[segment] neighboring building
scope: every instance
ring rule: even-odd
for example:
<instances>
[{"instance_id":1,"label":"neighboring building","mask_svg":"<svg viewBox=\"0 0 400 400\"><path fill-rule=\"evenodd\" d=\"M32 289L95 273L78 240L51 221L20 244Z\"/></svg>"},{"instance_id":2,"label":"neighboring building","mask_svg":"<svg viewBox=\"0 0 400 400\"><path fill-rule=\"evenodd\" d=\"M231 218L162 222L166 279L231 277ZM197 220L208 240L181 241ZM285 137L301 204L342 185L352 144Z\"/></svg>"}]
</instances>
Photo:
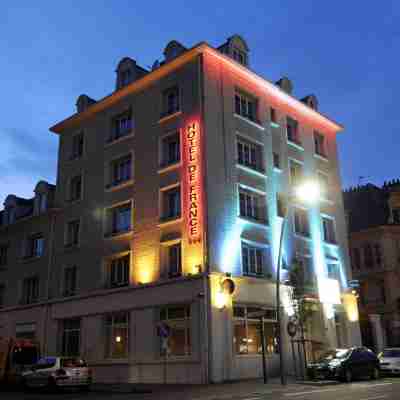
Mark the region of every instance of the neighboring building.
<instances>
[{"instance_id":1,"label":"neighboring building","mask_svg":"<svg viewBox=\"0 0 400 400\"><path fill-rule=\"evenodd\" d=\"M39 227L39 218L10 219L8 201L0 233L0 244L10 250L0 275L0 282L5 283L3 308L0 312L0 335L16 335L20 324L27 324L47 354L82 354L92 364L96 381L167 382L203 383L262 376L259 320L254 312L264 310L269 372L276 375L279 364L276 336L275 275L282 218L289 191L304 178L318 179L325 188L320 204L309 208L296 203L288 224L283 253L286 269L294 259L302 263L305 275L324 290L325 305L318 304L306 338L323 347L358 344L360 340L356 309L347 288L349 265L346 229L338 169L336 134L342 127L316 111L318 102L313 94L297 101L291 94L293 84L285 77L273 84L249 70L249 49L244 40L235 34L217 50L204 42L188 49L174 40L165 47L163 62L155 62L152 71L146 71L129 58L124 58L117 66L116 92L98 101L82 94L77 101L78 112L50 129L59 136L59 155L55 198L46 216L47 230ZM45 241L43 258L35 258L27 265L20 260L20 240L27 232L41 232ZM14 290L32 272L37 274L40 288L33 304L19 304L18 291ZM285 285L282 290L285 323L291 308ZM232 296L224 291L229 278L236 284ZM291 360L285 326L283 326L287 360ZM340 286L342 295L332 296L332 289ZM168 346L160 336L169 334Z\"/></svg>"},{"instance_id":2,"label":"neighboring building","mask_svg":"<svg viewBox=\"0 0 400 400\"><path fill-rule=\"evenodd\" d=\"M399 292L400 280L400 180L385 183L382 187L369 184L348 189L344 193L344 202L348 220L353 277L360 281L359 300L361 333L364 344L379 350L384 346L400 346L400 296Z\"/></svg>"}]
</instances>

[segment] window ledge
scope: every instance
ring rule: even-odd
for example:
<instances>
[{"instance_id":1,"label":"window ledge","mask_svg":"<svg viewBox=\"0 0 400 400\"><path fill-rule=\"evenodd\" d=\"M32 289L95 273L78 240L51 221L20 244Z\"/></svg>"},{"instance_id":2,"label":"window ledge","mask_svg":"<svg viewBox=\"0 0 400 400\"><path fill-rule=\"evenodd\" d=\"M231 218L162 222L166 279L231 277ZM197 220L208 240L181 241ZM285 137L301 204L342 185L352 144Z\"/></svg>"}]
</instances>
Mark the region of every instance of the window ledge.
<instances>
[{"instance_id":1,"label":"window ledge","mask_svg":"<svg viewBox=\"0 0 400 400\"><path fill-rule=\"evenodd\" d=\"M236 165L236 167L245 171L256 175L261 177L265 178L267 177L266 173L252 168L245 165L241 164L237 162Z\"/></svg>"},{"instance_id":2,"label":"window ledge","mask_svg":"<svg viewBox=\"0 0 400 400\"><path fill-rule=\"evenodd\" d=\"M133 179L129 179L131 180L124 181L120 183L116 184L110 184L105 187L105 191L107 192L111 192L119 190L125 188L134 184L134 180Z\"/></svg>"},{"instance_id":3,"label":"window ledge","mask_svg":"<svg viewBox=\"0 0 400 400\"><path fill-rule=\"evenodd\" d=\"M247 216L238 215L238 219L239 219L242 221L250 224L261 228L266 229L270 228L269 223L269 221L265 220L259 220L246 217Z\"/></svg>"},{"instance_id":4,"label":"window ledge","mask_svg":"<svg viewBox=\"0 0 400 400\"><path fill-rule=\"evenodd\" d=\"M167 219L160 219L159 223L158 223L157 227L164 227L175 224L180 223L183 221L183 217L181 216L179 217Z\"/></svg>"},{"instance_id":5,"label":"window ledge","mask_svg":"<svg viewBox=\"0 0 400 400\"><path fill-rule=\"evenodd\" d=\"M159 166L158 173L159 174L165 173L179 168L182 167L182 162L180 161L175 163L174 163L163 166Z\"/></svg>"},{"instance_id":6,"label":"window ledge","mask_svg":"<svg viewBox=\"0 0 400 400\"><path fill-rule=\"evenodd\" d=\"M182 111L176 111L176 112L162 116L160 116L160 118L158 122L160 124L166 122L179 116L182 114Z\"/></svg>"},{"instance_id":7,"label":"window ledge","mask_svg":"<svg viewBox=\"0 0 400 400\"><path fill-rule=\"evenodd\" d=\"M237 118L259 129L260 130L264 131L265 129L265 127L258 123L240 115L236 113L234 113L235 118Z\"/></svg>"},{"instance_id":8,"label":"window ledge","mask_svg":"<svg viewBox=\"0 0 400 400\"><path fill-rule=\"evenodd\" d=\"M334 242L323 240L324 245L337 248L339 245L337 241Z\"/></svg>"},{"instance_id":9,"label":"window ledge","mask_svg":"<svg viewBox=\"0 0 400 400\"><path fill-rule=\"evenodd\" d=\"M280 128L281 125L278 123L271 121L270 122L270 126L274 128Z\"/></svg>"},{"instance_id":10,"label":"window ledge","mask_svg":"<svg viewBox=\"0 0 400 400\"><path fill-rule=\"evenodd\" d=\"M104 239L114 239L118 238L119 239L123 237L132 235L133 233L133 229L129 229L131 230L118 232L112 233L108 233L104 235Z\"/></svg>"},{"instance_id":11,"label":"window ledge","mask_svg":"<svg viewBox=\"0 0 400 400\"><path fill-rule=\"evenodd\" d=\"M326 155L322 155L317 153L314 153L314 157L325 162L329 162L329 160Z\"/></svg>"},{"instance_id":12,"label":"window ledge","mask_svg":"<svg viewBox=\"0 0 400 400\"><path fill-rule=\"evenodd\" d=\"M278 173L282 173L283 171L281 168L277 167L276 168L274 165L273 170Z\"/></svg>"},{"instance_id":13,"label":"window ledge","mask_svg":"<svg viewBox=\"0 0 400 400\"><path fill-rule=\"evenodd\" d=\"M330 205L334 205L334 201L331 199L326 198L322 197L320 198L320 202L326 203Z\"/></svg>"},{"instance_id":14,"label":"window ledge","mask_svg":"<svg viewBox=\"0 0 400 400\"><path fill-rule=\"evenodd\" d=\"M304 147L300 144L302 143L297 143L292 141L288 139L287 140L288 145L289 145L301 151L304 151Z\"/></svg>"},{"instance_id":15,"label":"window ledge","mask_svg":"<svg viewBox=\"0 0 400 400\"><path fill-rule=\"evenodd\" d=\"M307 241L312 241L312 240L311 236L308 236L304 234L300 233L294 232L294 236L299 239L301 239Z\"/></svg>"},{"instance_id":16,"label":"window ledge","mask_svg":"<svg viewBox=\"0 0 400 400\"><path fill-rule=\"evenodd\" d=\"M116 139L112 139L107 141L106 142L104 147L106 148L111 146L117 143L119 143L132 138L135 136L134 133L133 129L132 131L127 134Z\"/></svg>"}]
</instances>

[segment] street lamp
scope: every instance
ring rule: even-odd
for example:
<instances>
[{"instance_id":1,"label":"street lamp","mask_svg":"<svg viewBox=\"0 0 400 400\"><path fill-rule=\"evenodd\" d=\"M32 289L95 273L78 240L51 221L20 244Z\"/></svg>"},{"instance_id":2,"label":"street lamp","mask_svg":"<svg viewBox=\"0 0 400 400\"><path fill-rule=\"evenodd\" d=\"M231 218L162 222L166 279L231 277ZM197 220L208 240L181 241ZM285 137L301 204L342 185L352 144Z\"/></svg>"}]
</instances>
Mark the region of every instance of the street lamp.
<instances>
[{"instance_id":1,"label":"street lamp","mask_svg":"<svg viewBox=\"0 0 400 400\"><path fill-rule=\"evenodd\" d=\"M280 297L280 282L281 278L280 275L282 260L282 251L284 232L290 214L292 202L297 200L303 203L312 204L318 201L320 194L320 188L316 181L305 181L295 187L292 193L289 193L287 204L283 218L280 235L279 247L277 264L276 285L276 297L277 317L278 349L280 360L280 377L282 386L286 384L286 378L285 374L282 340L281 314Z\"/></svg>"}]
</instances>

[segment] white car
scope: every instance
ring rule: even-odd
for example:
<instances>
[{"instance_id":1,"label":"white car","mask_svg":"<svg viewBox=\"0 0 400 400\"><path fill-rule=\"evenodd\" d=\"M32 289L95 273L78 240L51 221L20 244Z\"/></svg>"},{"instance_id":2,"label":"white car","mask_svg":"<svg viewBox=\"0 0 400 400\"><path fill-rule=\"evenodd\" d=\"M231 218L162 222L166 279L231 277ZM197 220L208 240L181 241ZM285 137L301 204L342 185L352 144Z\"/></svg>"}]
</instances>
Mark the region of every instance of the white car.
<instances>
[{"instance_id":1,"label":"white car","mask_svg":"<svg viewBox=\"0 0 400 400\"><path fill-rule=\"evenodd\" d=\"M386 348L380 353L378 357L380 361L380 369L383 373L400 374L400 348Z\"/></svg>"},{"instance_id":2,"label":"white car","mask_svg":"<svg viewBox=\"0 0 400 400\"><path fill-rule=\"evenodd\" d=\"M79 387L85 389L89 389L92 379L92 372L83 359L71 357L43 357L33 366L28 370L24 372L23 377L24 383L27 388L34 388L47 387L51 388L70 387Z\"/></svg>"}]
</instances>

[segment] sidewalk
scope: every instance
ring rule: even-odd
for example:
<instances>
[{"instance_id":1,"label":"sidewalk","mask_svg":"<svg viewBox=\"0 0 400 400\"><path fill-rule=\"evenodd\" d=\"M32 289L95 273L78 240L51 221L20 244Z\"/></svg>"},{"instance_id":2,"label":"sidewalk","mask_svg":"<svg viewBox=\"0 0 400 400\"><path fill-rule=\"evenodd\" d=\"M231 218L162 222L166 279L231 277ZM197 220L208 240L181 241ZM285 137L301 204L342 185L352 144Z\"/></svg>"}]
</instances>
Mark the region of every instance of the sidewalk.
<instances>
[{"instance_id":1,"label":"sidewalk","mask_svg":"<svg viewBox=\"0 0 400 400\"><path fill-rule=\"evenodd\" d=\"M281 386L279 378L270 378L267 384L264 384L262 380L248 380L217 384L200 385L174 384L92 384L92 392L128 393L133 395L132 398L161 399L188 400L221 400L241 397L244 396L250 397L254 396L278 393L299 390L300 387L321 386L336 384L336 382L328 381L323 382L305 381L296 381L292 378L288 377L288 381L286 386Z\"/></svg>"}]
</instances>

